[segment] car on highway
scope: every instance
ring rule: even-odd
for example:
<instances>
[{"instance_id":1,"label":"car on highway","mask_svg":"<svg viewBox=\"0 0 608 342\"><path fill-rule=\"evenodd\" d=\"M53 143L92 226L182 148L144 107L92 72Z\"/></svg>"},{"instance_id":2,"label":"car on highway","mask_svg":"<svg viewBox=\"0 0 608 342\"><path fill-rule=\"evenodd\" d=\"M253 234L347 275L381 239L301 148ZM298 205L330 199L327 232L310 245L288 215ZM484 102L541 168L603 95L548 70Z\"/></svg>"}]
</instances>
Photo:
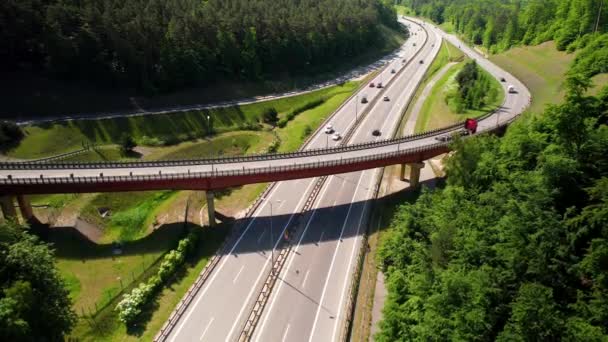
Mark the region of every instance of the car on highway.
<instances>
[{"instance_id":1,"label":"car on highway","mask_svg":"<svg viewBox=\"0 0 608 342\"><path fill-rule=\"evenodd\" d=\"M368 103L368 101L366 95L363 95L361 99L361 103L366 104L364 103Z\"/></svg>"},{"instance_id":2,"label":"car on highway","mask_svg":"<svg viewBox=\"0 0 608 342\"><path fill-rule=\"evenodd\" d=\"M375 87L375 83L373 82L372 81L369 85L369 87L374 88Z\"/></svg>"},{"instance_id":3,"label":"car on highway","mask_svg":"<svg viewBox=\"0 0 608 342\"><path fill-rule=\"evenodd\" d=\"M372 131L372 135L375 136L380 136L381 134L380 130L379 129L375 129Z\"/></svg>"},{"instance_id":4,"label":"car on highway","mask_svg":"<svg viewBox=\"0 0 608 342\"><path fill-rule=\"evenodd\" d=\"M407 62L405 58L404 60L403 58L402 63L406 63Z\"/></svg>"},{"instance_id":5,"label":"car on highway","mask_svg":"<svg viewBox=\"0 0 608 342\"><path fill-rule=\"evenodd\" d=\"M383 88L383 86L382 82L378 82L377 87L378 88Z\"/></svg>"},{"instance_id":6,"label":"car on highway","mask_svg":"<svg viewBox=\"0 0 608 342\"><path fill-rule=\"evenodd\" d=\"M506 82L506 79L503 77L501 77L500 80L502 82Z\"/></svg>"},{"instance_id":7,"label":"car on highway","mask_svg":"<svg viewBox=\"0 0 608 342\"><path fill-rule=\"evenodd\" d=\"M327 125L326 125L325 129L325 133L328 134L332 134L330 133L334 132L334 129L332 125L333 124L329 124Z\"/></svg>"},{"instance_id":8,"label":"car on highway","mask_svg":"<svg viewBox=\"0 0 608 342\"><path fill-rule=\"evenodd\" d=\"M341 137L340 133L336 132L332 137L332 140L337 141L341 139Z\"/></svg>"},{"instance_id":9,"label":"car on highway","mask_svg":"<svg viewBox=\"0 0 608 342\"><path fill-rule=\"evenodd\" d=\"M384 96L383 101L390 101L389 97L388 96Z\"/></svg>"},{"instance_id":10,"label":"car on highway","mask_svg":"<svg viewBox=\"0 0 608 342\"><path fill-rule=\"evenodd\" d=\"M419 63L422 64L425 62L422 60L420 60Z\"/></svg>"},{"instance_id":11,"label":"car on highway","mask_svg":"<svg viewBox=\"0 0 608 342\"><path fill-rule=\"evenodd\" d=\"M416 43L413 43L413 46L416 47Z\"/></svg>"},{"instance_id":12,"label":"car on highway","mask_svg":"<svg viewBox=\"0 0 608 342\"><path fill-rule=\"evenodd\" d=\"M395 74L396 73L395 69L392 69L391 72L391 74Z\"/></svg>"}]
</instances>

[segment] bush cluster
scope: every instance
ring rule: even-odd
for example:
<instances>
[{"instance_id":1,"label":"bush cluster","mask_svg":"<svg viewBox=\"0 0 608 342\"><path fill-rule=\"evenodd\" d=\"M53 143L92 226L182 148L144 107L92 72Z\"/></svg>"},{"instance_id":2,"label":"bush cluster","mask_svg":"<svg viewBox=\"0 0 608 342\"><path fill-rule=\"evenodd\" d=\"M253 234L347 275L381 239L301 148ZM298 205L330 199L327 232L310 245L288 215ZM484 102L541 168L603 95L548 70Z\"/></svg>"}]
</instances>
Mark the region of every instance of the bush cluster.
<instances>
[{"instance_id":1,"label":"bush cluster","mask_svg":"<svg viewBox=\"0 0 608 342\"><path fill-rule=\"evenodd\" d=\"M163 284L167 282L180 266L184 263L186 258L193 251L198 239L198 232L193 230L183 239L178 244L177 248L171 251L164 256L156 275L150 277L147 282L142 282L129 293L125 294L122 299L115 308L118 313L119 320L127 324L132 323L142 311L142 307L151 299L153 294L160 289Z\"/></svg>"},{"instance_id":2,"label":"bush cluster","mask_svg":"<svg viewBox=\"0 0 608 342\"><path fill-rule=\"evenodd\" d=\"M475 61L469 61L456 77L458 85L457 91L449 93L446 97L446 101L455 112L462 113L469 109L481 109L488 103L495 101L497 94L495 89L491 85L491 79L486 73L479 68Z\"/></svg>"}]
</instances>

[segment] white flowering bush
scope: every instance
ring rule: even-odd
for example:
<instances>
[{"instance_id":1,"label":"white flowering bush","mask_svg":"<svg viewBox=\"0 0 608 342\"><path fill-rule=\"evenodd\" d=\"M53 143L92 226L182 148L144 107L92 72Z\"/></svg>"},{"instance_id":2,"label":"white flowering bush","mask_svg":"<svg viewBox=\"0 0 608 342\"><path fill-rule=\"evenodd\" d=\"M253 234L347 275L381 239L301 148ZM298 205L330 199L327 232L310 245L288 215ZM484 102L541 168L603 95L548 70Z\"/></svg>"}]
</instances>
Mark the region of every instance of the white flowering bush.
<instances>
[{"instance_id":1,"label":"white flowering bush","mask_svg":"<svg viewBox=\"0 0 608 342\"><path fill-rule=\"evenodd\" d=\"M125 323L131 323L135 317L141 313L141 308L148 298L152 292L153 288L151 285L144 283L140 283L138 287L133 289L130 294L125 294L122 300L117 304L116 309L118 312L119 320Z\"/></svg>"},{"instance_id":2,"label":"white flowering bush","mask_svg":"<svg viewBox=\"0 0 608 342\"><path fill-rule=\"evenodd\" d=\"M119 320L127 324L131 323L141 313L141 309L146 302L151 298L153 293L161 287L163 283L167 281L184 262L187 255L193 251L198 237L197 232L191 231L188 236L180 241L177 248L171 251L164 256L156 275L150 277L146 283L141 283L129 293L124 295L122 299L114 309L118 312Z\"/></svg>"}]
</instances>

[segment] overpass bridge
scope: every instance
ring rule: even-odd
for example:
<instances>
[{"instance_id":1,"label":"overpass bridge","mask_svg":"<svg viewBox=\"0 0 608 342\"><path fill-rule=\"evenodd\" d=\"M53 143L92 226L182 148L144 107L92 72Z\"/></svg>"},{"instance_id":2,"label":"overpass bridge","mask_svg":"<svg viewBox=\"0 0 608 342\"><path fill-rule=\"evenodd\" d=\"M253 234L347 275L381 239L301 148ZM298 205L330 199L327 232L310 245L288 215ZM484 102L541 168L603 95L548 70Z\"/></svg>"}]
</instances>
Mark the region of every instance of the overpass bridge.
<instances>
[{"instance_id":1,"label":"overpass bridge","mask_svg":"<svg viewBox=\"0 0 608 342\"><path fill-rule=\"evenodd\" d=\"M271 182L323 176L370 169L398 164L411 166L410 182L417 185L421 162L449 151L449 142L441 141L437 137L458 134L462 129L462 123L413 135L398 138L325 148L309 149L291 153L257 155L223 158L136 162L57 163L15 162L0 163L0 205L5 217L15 216L14 198L16 197L23 216L29 219L32 215L31 207L23 195L38 194L135 191L156 190L205 190L212 204L214 190L256 183ZM476 59L477 63L496 78L506 78L507 82L501 83L505 96L505 101L499 109L480 118L476 135L491 132L507 125L524 111L530 102L531 96L525 85L514 77L485 59L478 57L467 46L461 46L464 52ZM508 93L507 85L514 85L518 93ZM212 217L213 205L208 205ZM356 123L352 130L359 129ZM348 135L341 144L348 141Z\"/></svg>"}]
</instances>

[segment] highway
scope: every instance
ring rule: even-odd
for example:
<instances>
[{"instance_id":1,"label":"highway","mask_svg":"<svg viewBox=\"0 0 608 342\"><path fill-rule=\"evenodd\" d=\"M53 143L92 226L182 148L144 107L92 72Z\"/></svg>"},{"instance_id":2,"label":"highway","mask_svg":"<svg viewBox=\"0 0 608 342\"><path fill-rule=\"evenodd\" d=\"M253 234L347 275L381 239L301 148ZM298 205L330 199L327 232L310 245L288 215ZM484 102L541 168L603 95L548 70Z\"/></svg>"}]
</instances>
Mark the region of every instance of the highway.
<instances>
[{"instance_id":1,"label":"highway","mask_svg":"<svg viewBox=\"0 0 608 342\"><path fill-rule=\"evenodd\" d=\"M366 223L366 219L380 169L369 170L330 176L321 192L313 212L302 233L272 294L268 305L254 334L253 341L331 341L338 340L343 329L346 302L357 252L360 247L362 231ZM368 118L357 130L350 142L358 143L375 139L369 132L378 127L387 137L392 137L397 129L406 105L415 93L418 81L422 79L428 67L440 49L441 38L435 34L430 34L428 42L423 52L425 64L419 64L417 59L410 76L394 84L388 93L395 99L388 108L380 106L373 108Z\"/></svg>"},{"instance_id":2,"label":"highway","mask_svg":"<svg viewBox=\"0 0 608 342\"><path fill-rule=\"evenodd\" d=\"M296 225L302 228L273 293L256 330L254 339L258 341L330 341L339 339L343 328L346 302L352 276L353 264L358 247L378 169L328 176L310 212L299 214L316 180L307 178L275 183L267 198L246 222L242 233L221 260L171 333L169 340L231 341L237 339L246 318L269 270L270 245L277 245L286 227ZM424 46L424 33L419 31L404 46L399 54L410 60L419 49L421 54L401 71L401 58L392 62L373 82L393 82L382 93L376 88L363 87L357 95L366 95L371 102L363 107L357 97L352 98L336 112L331 121L336 130L343 133L355 124L355 115L363 112L365 106L371 107L368 115L360 123L348 143L360 143L391 137L396 129L403 109L414 92L418 82L440 47L440 36L458 45L496 78L505 77L508 82L502 83L505 93L508 84L513 84L519 93L507 95L503 106L495 113L479 122L478 131L483 132L514 119L528 106L530 94L522 83L459 42L456 38L426 25L431 32ZM185 174L189 171L216 174L229 171L252 170L371 156L437 144L436 134L398 144L387 144L339 152L333 151L312 156L289 156L266 160L247 159L243 161L219 163L208 162L184 165L157 165L133 168L128 166L65 167L54 169L4 169L0 171L0 187L21 180L37 180L42 173L45 181L55 178L71 179L70 174L79 177L91 177L91 182L99 181L100 173L109 176L149 175ZM316 133L305 148L312 149L336 146L341 143L327 139L327 135L321 131ZM371 101L375 96L389 96L390 101ZM370 132L378 128L383 134L379 137L373 137ZM393 67L400 72L391 75Z\"/></svg>"},{"instance_id":3,"label":"highway","mask_svg":"<svg viewBox=\"0 0 608 342\"><path fill-rule=\"evenodd\" d=\"M210 278L203 286L190 306L169 336L169 341L199 340L204 341L229 341L237 339L256 297L270 269L270 244L277 245L280 241L287 226L298 223L302 216L298 214L311 190L315 179L303 179L276 183L266 200L251 217L228 255L223 256ZM392 78L398 76L395 85L385 90L388 96L396 96L394 101L378 101L363 123L368 130L370 124L375 122L374 115L381 115L396 103L398 91L393 90L408 82L412 74L420 67L413 63L408 66L409 69L399 74L391 74L391 69L401 69L401 59L397 59L372 81L376 83L381 81L385 84ZM334 115L331 121L336 130L343 133L355 123L355 111L362 111L360 100L355 97ZM423 44L424 38L423 34L418 34L406 43L399 54L409 60ZM309 142L308 148L331 146L339 143L327 138L326 133L320 132ZM360 91L360 95L367 95L369 101L381 91L376 88L365 87ZM272 203L272 215L273 235L271 240L270 221L270 203ZM372 137L367 130L366 137ZM335 181L331 181L332 186L336 185ZM320 201L316 206L323 205Z\"/></svg>"}]
</instances>

